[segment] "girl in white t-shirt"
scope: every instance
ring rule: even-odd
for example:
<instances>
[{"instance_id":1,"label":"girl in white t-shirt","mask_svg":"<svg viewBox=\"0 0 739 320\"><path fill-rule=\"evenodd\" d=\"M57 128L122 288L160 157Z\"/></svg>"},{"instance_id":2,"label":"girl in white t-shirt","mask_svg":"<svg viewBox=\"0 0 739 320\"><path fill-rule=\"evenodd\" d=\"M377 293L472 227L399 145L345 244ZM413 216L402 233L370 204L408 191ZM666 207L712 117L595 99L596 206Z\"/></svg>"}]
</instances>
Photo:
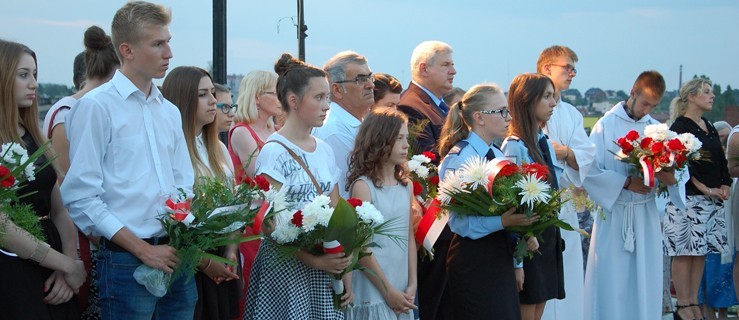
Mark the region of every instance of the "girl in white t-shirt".
<instances>
[{"instance_id":1,"label":"girl in white t-shirt","mask_svg":"<svg viewBox=\"0 0 739 320\"><path fill-rule=\"evenodd\" d=\"M264 176L275 188L287 188L286 199L290 209L303 207L319 194L329 195L333 206L338 200L337 183L339 179L331 147L310 134L312 128L322 125L329 107L330 92L326 74L323 70L307 65L288 54L283 54L276 64L275 69L279 76L277 83L277 94L283 109L287 114L285 125L268 139L256 160L256 174ZM267 240L262 242L251 271L244 315L244 319L343 319L343 313L333 308L330 273L339 273L349 266L351 260L342 253L317 256L299 250L295 256L286 256L279 252L278 246L269 238L270 224L265 222L263 229ZM342 306L352 302L351 283L348 277L344 281L347 294L342 297ZM317 180L320 190L312 184L311 175ZM300 161L293 158L286 148L294 152ZM310 172L304 170L299 162L304 164Z\"/></svg>"}]
</instances>

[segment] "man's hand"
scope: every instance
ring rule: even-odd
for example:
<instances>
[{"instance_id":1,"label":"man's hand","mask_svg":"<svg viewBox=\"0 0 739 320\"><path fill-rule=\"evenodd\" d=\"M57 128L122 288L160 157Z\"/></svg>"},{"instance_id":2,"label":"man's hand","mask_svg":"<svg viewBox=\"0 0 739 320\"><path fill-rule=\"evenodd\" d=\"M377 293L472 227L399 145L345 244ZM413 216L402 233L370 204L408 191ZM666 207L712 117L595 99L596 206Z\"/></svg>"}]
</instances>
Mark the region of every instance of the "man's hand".
<instances>
[{"instance_id":1,"label":"man's hand","mask_svg":"<svg viewBox=\"0 0 739 320\"><path fill-rule=\"evenodd\" d=\"M164 271L166 273L173 273L174 269L178 262L178 259L176 255L176 250L172 247L168 245L149 245L147 242L137 257L145 264L150 267Z\"/></svg>"},{"instance_id":2,"label":"man's hand","mask_svg":"<svg viewBox=\"0 0 739 320\"><path fill-rule=\"evenodd\" d=\"M554 149L556 158L558 160L562 160L566 157L569 152L569 147L565 146L567 145L562 145L554 141L550 140L551 143Z\"/></svg>"},{"instance_id":3,"label":"man's hand","mask_svg":"<svg viewBox=\"0 0 739 320\"><path fill-rule=\"evenodd\" d=\"M643 184L643 179L633 176L629 176L626 183L628 183L627 190L631 191L632 192L645 195L649 193L651 190L651 188Z\"/></svg>"}]
</instances>

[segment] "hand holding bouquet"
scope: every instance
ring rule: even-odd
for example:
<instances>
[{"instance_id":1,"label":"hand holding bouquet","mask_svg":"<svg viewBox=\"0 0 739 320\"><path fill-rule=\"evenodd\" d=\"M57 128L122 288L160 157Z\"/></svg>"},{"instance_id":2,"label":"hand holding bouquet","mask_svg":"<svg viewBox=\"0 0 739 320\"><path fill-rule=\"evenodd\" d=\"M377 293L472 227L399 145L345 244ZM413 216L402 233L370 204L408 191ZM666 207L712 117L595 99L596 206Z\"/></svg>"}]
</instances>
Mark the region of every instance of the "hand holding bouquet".
<instances>
[{"instance_id":1,"label":"hand holding bouquet","mask_svg":"<svg viewBox=\"0 0 739 320\"><path fill-rule=\"evenodd\" d=\"M535 163L518 166L507 160L497 159L487 161L479 157L472 157L462 167L454 172L449 172L439 186L439 193L437 197L443 209L464 216L501 216L512 208L520 208L528 218L538 214L538 220L531 225L506 227L508 231L514 232L525 237L538 237L546 229L552 226L560 227L566 230L574 230L571 226L558 218L559 211L565 200L561 197L562 190L553 190L547 181L548 171L546 166ZM520 262L526 256L532 256L525 241L519 241L513 256Z\"/></svg>"}]
</instances>

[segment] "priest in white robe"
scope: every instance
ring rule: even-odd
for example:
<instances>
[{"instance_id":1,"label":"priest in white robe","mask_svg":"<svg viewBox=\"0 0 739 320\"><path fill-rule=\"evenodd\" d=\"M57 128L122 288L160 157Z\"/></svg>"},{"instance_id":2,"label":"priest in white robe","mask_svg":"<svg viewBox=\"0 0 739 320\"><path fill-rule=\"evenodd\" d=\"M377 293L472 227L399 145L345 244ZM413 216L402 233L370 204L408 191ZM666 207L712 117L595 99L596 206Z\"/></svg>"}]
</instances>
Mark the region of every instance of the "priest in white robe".
<instances>
[{"instance_id":1,"label":"priest in white robe","mask_svg":"<svg viewBox=\"0 0 739 320\"><path fill-rule=\"evenodd\" d=\"M593 161L595 148L588 138L584 128L582 115L575 107L561 99L561 91L569 89L572 79L578 74L575 65L578 60L577 54L568 47L556 45L543 50L537 62L537 72L547 75L553 82L555 87L555 97L558 101L549 120L542 129L548 136L554 148L557 160L554 165L563 170L558 182L561 189L568 189L566 196L571 195L572 187L581 187L587 172ZM576 231L570 231L562 230L561 236L565 243L565 249L563 256L564 279L566 298L561 300L553 300L546 303L541 320L582 320L584 307L584 277L581 235ZM569 224L577 230L579 226L577 211L572 203L568 201L560 211L559 218Z\"/></svg>"},{"instance_id":2,"label":"priest in white robe","mask_svg":"<svg viewBox=\"0 0 739 320\"><path fill-rule=\"evenodd\" d=\"M590 197L602 208L602 215L596 215L592 234L585 280L585 320L612 320L633 319L652 320L661 318L662 278L662 244L660 218L655 201L655 188L645 187L643 177L634 174L634 167L615 159L614 154L621 149L613 142L633 129L643 135L645 126L659 123L648 114L659 104L665 89L664 78L655 71L648 71L641 74L634 85L628 100L617 104L598 121L591 132L590 139L595 146L595 160L583 184ZM659 182L667 184L671 199L677 204L682 203L675 173L663 171L655 175Z\"/></svg>"}]
</instances>

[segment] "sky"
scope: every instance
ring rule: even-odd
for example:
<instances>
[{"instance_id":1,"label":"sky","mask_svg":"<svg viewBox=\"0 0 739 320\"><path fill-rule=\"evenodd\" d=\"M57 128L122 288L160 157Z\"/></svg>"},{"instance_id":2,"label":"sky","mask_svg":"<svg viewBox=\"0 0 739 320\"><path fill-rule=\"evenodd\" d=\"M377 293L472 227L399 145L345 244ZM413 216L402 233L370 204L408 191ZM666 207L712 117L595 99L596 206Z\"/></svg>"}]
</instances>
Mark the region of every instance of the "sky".
<instances>
[{"instance_id":1,"label":"sky","mask_svg":"<svg viewBox=\"0 0 739 320\"><path fill-rule=\"evenodd\" d=\"M454 85L465 89L482 82L497 83L507 90L511 79L520 73L534 72L537 58L542 49L555 44L566 45L578 53L577 74L571 86L583 92L592 87L628 91L640 71L652 69L661 72L666 79L668 90L676 90L679 84L679 66L683 64L683 80L702 73L721 85L739 86L739 40L739 2L734 0L692 1L679 0L647 1L622 0L616 1L566 0L562 1L441 0L377 0L369 1L339 0L306 0L305 19L307 27L306 62L320 67L333 55L344 50L353 50L367 57L372 71L393 74L406 87L410 80L410 56L416 45L425 40L441 40L451 45L457 74ZM0 38L26 44L38 54L39 82L71 84L73 57L84 49L82 40L85 29L94 24L109 32L112 15L126 2L121 0L2 0L3 8L0 12ZM245 74L255 69L272 70L274 62L283 51L297 56L296 29L289 17L297 15L296 0L278 0L258 1L232 0L227 3L227 74ZM158 2L172 9L173 19L171 26L173 58L169 68L183 65L207 67L212 58L212 2L205 0L163 0Z\"/></svg>"}]
</instances>

